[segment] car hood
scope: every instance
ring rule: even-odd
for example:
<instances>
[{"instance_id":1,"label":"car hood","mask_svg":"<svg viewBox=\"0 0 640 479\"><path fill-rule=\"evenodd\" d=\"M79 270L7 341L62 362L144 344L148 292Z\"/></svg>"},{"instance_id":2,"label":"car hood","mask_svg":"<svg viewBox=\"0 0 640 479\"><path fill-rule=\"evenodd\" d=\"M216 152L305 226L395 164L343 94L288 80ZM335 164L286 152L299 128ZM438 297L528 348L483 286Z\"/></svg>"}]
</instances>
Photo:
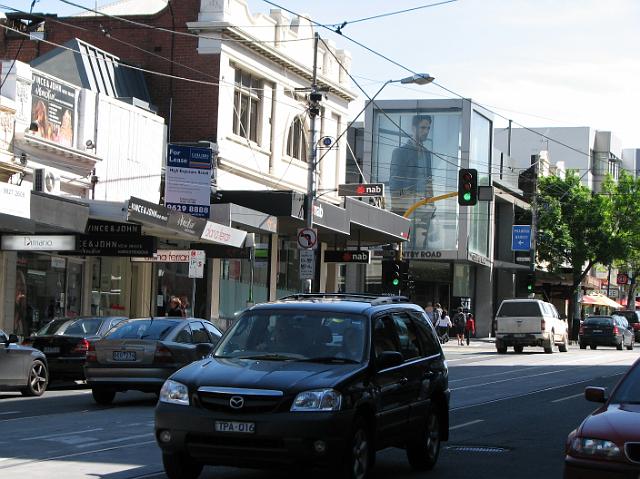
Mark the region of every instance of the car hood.
<instances>
[{"instance_id":1,"label":"car hood","mask_svg":"<svg viewBox=\"0 0 640 479\"><path fill-rule=\"evenodd\" d=\"M581 426L579 436L612 440L619 444L629 441L640 441L640 405L636 404L610 404L597 410L591 415L587 417Z\"/></svg>"},{"instance_id":2,"label":"car hood","mask_svg":"<svg viewBox=\"0 0 640 479\"><path fill-rule=\"evenodd\" d=\"M289 391L303 390L328 387L335 387L358 370L366 368L364 364L329 364L294 361L282 361L228 358L209 358L193 363L174 374L171 379L187 384L194 389L204 386L212 386L278 390Z\"/></svg>"}]
</instances>

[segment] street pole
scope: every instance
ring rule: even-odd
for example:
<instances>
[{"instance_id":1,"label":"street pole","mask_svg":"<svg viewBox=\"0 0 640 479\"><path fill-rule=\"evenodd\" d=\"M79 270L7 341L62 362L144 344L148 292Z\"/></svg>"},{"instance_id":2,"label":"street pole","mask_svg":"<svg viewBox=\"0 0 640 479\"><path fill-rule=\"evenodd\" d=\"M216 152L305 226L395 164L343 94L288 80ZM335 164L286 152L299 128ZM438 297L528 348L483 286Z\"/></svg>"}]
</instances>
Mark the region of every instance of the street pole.
<instances>
[{"instance_id":1,"label":"street pole","mask_svg":"<svg viewBox=\"0 0 640 479\"><path fill-rule=\"evenodd\" d=\"M315 181L316 159L316 117L319 112L318 102L317 79L317 62L319 35L316 31L314 38L314 53L312 77L312 81L309 106L310 124L309 158L307 182L306 215L306 228L313 228L313 209L315 197ZM306 279L304 286L304 291L309 293L312 291L313 279ZM315 260L315 252L314 254L314 262Z\"/></svg>"},{"instance_id":2,"label":"street pole","mask_svg":"<svg viewBox=\"0 0 640 479\"><path fill-rule=\"evenodd\" d=\"M538 196L537 192L538 184L538 175L540 170L539 166L540 162L540 156L539 154L534 165L533 174L532 196L531 207L531 252L531 262L530 267L533 274L533 286L532 295L535 295L535 285L536 279L535 275L536 269L537 240L538 228L538 217L537 212L538 204Z\"/></svg>"}]
</instances>

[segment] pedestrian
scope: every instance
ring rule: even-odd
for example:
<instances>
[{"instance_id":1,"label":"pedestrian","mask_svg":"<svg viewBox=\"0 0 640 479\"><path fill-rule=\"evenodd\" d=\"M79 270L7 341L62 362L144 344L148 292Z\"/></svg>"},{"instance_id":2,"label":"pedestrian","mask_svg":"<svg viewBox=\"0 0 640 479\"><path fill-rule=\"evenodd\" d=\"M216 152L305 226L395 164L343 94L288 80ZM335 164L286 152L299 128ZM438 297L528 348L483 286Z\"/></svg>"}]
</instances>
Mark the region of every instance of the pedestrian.
<instances>
[{"instance_id":1,"label":"pedestrian","mask_svg":"<svg viewBox=\"0 0 640 479\"><path fill-rule=\"evenodd\" d=\"M180 299L176 296L171 296L170 300L169 300L167 312L167 316L178 317L182 317L183 315L182 306L181 308Z\"/></svg>"},{"instance_id":2,"label":"pedestrian","mask_svg":"<svg viewBox=\"0 0 640 479\"><path fill-rule=\"evenodd\" d=\"M466 318L462 307L458 307L457 311L452 320L453 325L453 329L456 335L458 341L458 345L464 345L464 333L466 322Z\"/></svg>"},{"instance_id":3,"label":"pedestrian","mask_svg":"<svg viewBox=\"0 0 640 479\"><path fill-rule=\"evenodd\" d=\"M435 319L434 310L432 302L428 302L425 308L425 312L428 318L432 325L435 325Z\"/></svg>"},{"instance_id":4,"label":"pedestrian","mask_svg":"<svg viewBox=\"0 0 640 479\"><path fill-rule=\"evenodd\" d=\"M186 317L190 316L190 312L189 307L190 309L190 304L187 298L188 297L184 295L180 297L180 304L182 312L182 317Z\"/></svg>"},{"instance_id":5,"label":"pedestrian","mask_svg":"<svg viewBox=\"0 0 640 479\"><path fill-rule=\"evenodd\" d=\"M443 310L441 317L437 320L436 325L436 331L442 344L448 342L449 338L449 329L453 326L450 318L446 310Z\"/></svg>"},{"instance_id":6,"label":"pedestrian","mask_svg":"<svg viewBox=\"0 0 640 479\"><path fill-rule=\"evenodd\" d=\"M441 304L436 302L434 308L434 324L442 317L443 309L441 306Z\"/></svg>"},{"instance_id":7,"label":"pedestrian","mask_svg":"<svg viewBox=\"0 0 640 479\"><path fill-rule=\"evenodd\" d=\"M469 345L470 343L470 337L473 336L475 337L475 321L474 316L472 313L468 313L465 328L466 344Z\"/></svg>"}]
</instances>

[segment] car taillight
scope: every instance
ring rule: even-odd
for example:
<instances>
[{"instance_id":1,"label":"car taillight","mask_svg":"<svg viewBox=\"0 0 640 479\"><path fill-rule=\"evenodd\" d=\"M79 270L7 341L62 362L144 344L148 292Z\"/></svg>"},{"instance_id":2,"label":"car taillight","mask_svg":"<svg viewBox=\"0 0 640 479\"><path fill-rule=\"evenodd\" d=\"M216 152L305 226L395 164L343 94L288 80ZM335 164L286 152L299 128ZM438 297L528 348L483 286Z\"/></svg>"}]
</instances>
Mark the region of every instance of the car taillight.
<instances>
[{"instance_id":1,"label":"car taillight","mask_svg":"<svg viewBox=\"0 0 640 479\"><path fill-rule=\"evenodd\" d=\"M84 339L81 339L77 344L72 351L74 353L87 353L89 349L90 344L88 340Z\"/></svg>"},{"instance_id":2,"label":"car taillight","mask_svg":"<svg viewBox=\"0 0 640 479\"><path fill-rule=\"evenodd\" d=\"M97 355L95 349L95 345L92 343L88 343L88 346L86 354L86 362L97 362Z\"/></svg>"},{"instance_id":3,"label":"car taillight","mask_svg":"<svg viewBox=\"0 0 640 479\"><path fill-rule=\"evenodd\" d=\"M640 330L640 323L634 323L633 326L633 330Z\"/></svg>"},{"instance_id":4,"label":"car taillight","mask_svg":"<svg viewBox=\"0 0 640 479\"><path fill-rule=\"evenodd\" d=\"M619 334L619 330L617 326L614 326L613 329L613 333L614 335L618 335Z\"/></svg>"},{"instance_id":5,"label":"car taillight","mask_svg":"<svg viewBox=\"0 0 640 479\"><path fill-rule=\"evenodd\" d=\"M154 362L159 363L170 363L174 362L173 356L170 350L165 346L161 344L158 344L154 356Z\"/></svg>"},{"instance_id":6,"label":"car taillight","mask_svg":"<svg viewBox=\"0 0 640 479\"><path fill-rule=\"evenodd\" d=\"M22 341L21 345L30 347L31 345L32 347L33 341L30 339L26 339Z\"/></svg>"},{"instance_id":7,"label":"car taillight","mask_svg":"<svg viewBox=\"0 0 640 479\"><path fill-rule=\"evenodd\" d=\"M546 325L546 323L544 319L542 319L541 322L541 331L545 331Z\"/></svg>"}]
</instances>

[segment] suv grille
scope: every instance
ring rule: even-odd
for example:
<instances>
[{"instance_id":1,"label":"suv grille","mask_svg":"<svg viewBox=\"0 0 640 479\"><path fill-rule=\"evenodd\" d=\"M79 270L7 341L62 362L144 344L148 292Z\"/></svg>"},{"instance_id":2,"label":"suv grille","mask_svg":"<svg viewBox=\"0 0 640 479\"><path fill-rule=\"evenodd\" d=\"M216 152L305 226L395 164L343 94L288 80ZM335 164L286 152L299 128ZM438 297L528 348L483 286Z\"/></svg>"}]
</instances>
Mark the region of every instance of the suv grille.
<instances>
[{"instance_id":1,"label":"suv grille","mask_svg":"<svg viewBox=\"0 0 640 479\"><path fill-rule=\"evenodd\" d=\"M277 410L279 406L283 401L283 395L281 391L269 391L217 388L200 388L197 393L199 401L204 408L214 411L236 414L244 414L267 413ZM231 398L242 398L242 407L231 407Z\"/></svg>"},{"instance_id":2,"label":"suv grille","mask_svg":"<svg viewBox=\"0 0 640 479\"><path fill-rule=\"evenodd\" d=\"M627 442L625 445L625 451L628 459L634 462L640 463L640 443L634 442L635 443Z\"/></svg>"}]
</instances>

